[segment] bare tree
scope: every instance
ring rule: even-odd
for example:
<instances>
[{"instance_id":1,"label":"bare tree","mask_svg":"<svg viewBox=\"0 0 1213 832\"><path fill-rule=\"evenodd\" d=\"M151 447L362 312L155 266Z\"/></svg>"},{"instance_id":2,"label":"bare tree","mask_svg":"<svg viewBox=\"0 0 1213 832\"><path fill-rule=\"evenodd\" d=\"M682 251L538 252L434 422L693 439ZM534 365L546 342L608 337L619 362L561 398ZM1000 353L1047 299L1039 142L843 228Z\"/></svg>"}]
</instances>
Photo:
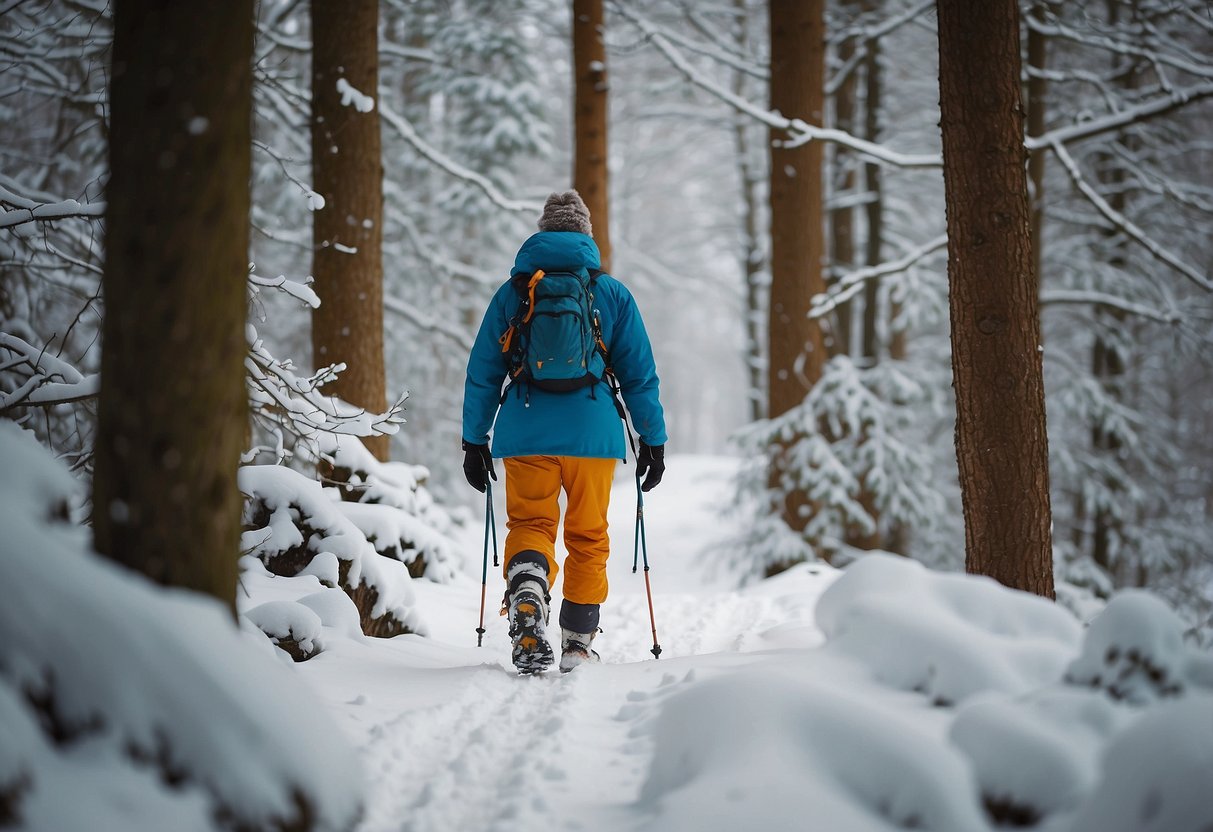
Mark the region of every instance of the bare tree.
<instances>
[{"instance_id":1,"label":"bare tree","mask_svg":"<svg viewBox=\"0 0 1213 832\"><path fill-rule=\"evenodd\" d=\"M589 209L603 269L609 271L611 258L609 223L608 134L608 85L604 36L603 0L573 0L573 63L575 80L574 121L575 145L573 182Z\"/></svg>"},{"instance_id":2,"label":"bare tree","mask_svg":"<svg viewBox=\"0 0 1213 832\"><path fill-rule=\"evenodd\" d=\"M956 443L966 530L966 570L994 577L1005 585L1053 597L1048 461L1036 279L1033 269L1020 88L1019 13L1015 0L973 4L965 0L938 0L941 119L948 235L952 364L957 403Z\"/></svg>"},{"instance_id":3,"label":"bare tree","mask_svg":"<svg viewBox=\"0 0 1213 832\"><path fill-rule=\"evenodd\" d=\"M376 414L386 410L383 320L383 268L382 264L383 174L377 95L378 71L377 33L378 7L376 0L355 0L346 4L316 0L311 3L313 42L312 85L312 147L315 189L324 198L324 207L314 213L314 286L322 302L313 314L313 358L316 369L343 362L347 368L325 391ZM389 457L389 437L372 435L362 440L380 461Z\"/></svg>"},{"instance_id":4,"label":"bare tree","mask_svg":"<svg viewBox=\"0 0 1213 832\"><path fill-rule=\"evenodd\" d=\"M244 369L250 166L253 11L251 0L229 0L221 9L193 4L115 0L106 252L103 283L106 304L93 504L94 543L99 551L162 583L196 589L234 603L240 521L236 469L247 426Z\"/></svg>"}]
</instances>

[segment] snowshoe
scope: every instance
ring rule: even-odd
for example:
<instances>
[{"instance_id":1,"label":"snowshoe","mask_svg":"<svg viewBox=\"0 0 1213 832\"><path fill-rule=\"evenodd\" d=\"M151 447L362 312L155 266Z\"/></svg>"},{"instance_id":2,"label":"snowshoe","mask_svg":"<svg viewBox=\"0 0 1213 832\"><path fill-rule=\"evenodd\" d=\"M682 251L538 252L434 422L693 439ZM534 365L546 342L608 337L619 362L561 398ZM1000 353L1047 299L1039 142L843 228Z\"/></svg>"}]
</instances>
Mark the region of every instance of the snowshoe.
<instances>
[{"instance_id":1,"label":"snowshoe","mask_svg":"<svg viewBox=\"0 0 1213 832\"><path fill-rule=\"evenodd\" d=\"M585 663L596 663L600 661L599 655L591 649L590 645L595 636L597 631L590 633L578 633L562 628L562 653L559 666L562 673L566 673Z\"/></svg>"}]
</instances>

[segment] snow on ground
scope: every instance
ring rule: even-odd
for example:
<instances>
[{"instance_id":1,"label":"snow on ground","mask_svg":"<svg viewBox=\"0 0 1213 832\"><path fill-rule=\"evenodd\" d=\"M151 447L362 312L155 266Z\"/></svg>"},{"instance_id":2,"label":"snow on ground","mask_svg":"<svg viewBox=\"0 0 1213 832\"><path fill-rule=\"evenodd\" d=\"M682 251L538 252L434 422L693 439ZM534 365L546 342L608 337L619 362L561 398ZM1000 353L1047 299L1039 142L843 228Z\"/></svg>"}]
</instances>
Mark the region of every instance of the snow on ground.
<instances>
[{"instance_id":1,"label":"snow on ground","mask_svg":"<svg viewBox=\"0 0 1213 832\"><path fill-rule=\"evenodd\" d=\"M1137 597L1116 600L1089 630L1058 606L978 578L932 572L904 559L871 555L844 572L809 564L740 591L727 575L712 575L705 552L739 531L726 513L734 460L672 457L663 485L645 497L655 616L663 656L654 662L643 575L631 573L635 492L631 466L620 467L611 509L611 591L596 644L604 664L522 678L511 670L505 621L497 615L504 584L490 563L484 647L475 647L483 530L468 530L461 578L448 585L414 582L418 612L430 627L430 637L402 636L385 642L324 632L326 652L298 667L358 746L367 772L368 802L361 832L543 829L618 830L817 829L865 832L910 828L980 832L1004 823L1031 823L1045 831L1110 829L1203 832L1213 823L1213 805L1204 796L1213 780L1213 660L1182 645L1167 608Z\"/></svg>"},{"instance_id":2,"label":"snow on ground","mask_svg":"<svg viewBox=\"0 0 1213 832\"><path fill-rule=\"evenodd\" d=\"M499 571L490 567L484 647L476 647L482 530L465 529L451 582L408 580L408 608L428 634L367 639L347 595L312 569L292 578L272 577L254 556L245 557L239 605L247 623L239 634L215 602L161 589L85 553L85 537L63 521L63 496L73 484L22 431L0 429L0 462L26 473L1 487L0 583L15 589L0 608L0 822L16 794L19 830L199 830L211 827L217 805L262 827L290 813L292 783L313 799L322 828L342 829L363 803L359 832L460 832L464 830L789 830L985 832L1003 826L1030 826L1039 832L1208 832L1213 826L1213 657L1182 642L1183 623L1159 600L1143 592L1122 592L1086 626L1059 606L976 577L933 572L905 559L872 553L843 571L807 563L745 589L710 568L741 521L727 512L735 460L672 456L663 486L645 497L660 661L648 654L653 641L643 575L631 573L635 490L631 467L620 467L611 513L615 554L598 647L604 661L566 674L518 677L510 664ZM266 512L286 542L295 527L277 501ZM263 634L305 653L322 650L307 661L291 665ZM156 767L190 772L184 789L163 786ZM334 511L326 541L355 526ZM354 554L380 566L368 543ZM56 737L47 720L76 737Z\"/></svg>"}]
</instances>

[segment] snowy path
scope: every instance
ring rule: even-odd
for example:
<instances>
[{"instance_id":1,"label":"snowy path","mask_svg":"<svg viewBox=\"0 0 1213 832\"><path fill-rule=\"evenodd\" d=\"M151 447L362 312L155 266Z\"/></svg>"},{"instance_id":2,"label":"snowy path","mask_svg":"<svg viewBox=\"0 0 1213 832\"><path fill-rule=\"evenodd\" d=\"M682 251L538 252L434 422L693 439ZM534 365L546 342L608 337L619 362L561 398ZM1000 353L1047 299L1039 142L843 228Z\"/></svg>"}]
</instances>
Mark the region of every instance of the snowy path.
<instances>
[{"instance_id":1,"label":"snowy path","mask_svg":"<svg viewBox=\"0 0 1213 832\"><path fill-rule=\"evenodd\" d=\"M636 804L652 755L652 739L644 728L662 697L708 672L750 661L745 652L777 647L781 630L794 632L800 645L817 637L811 627L813 592L791 603L787 593L774 593L766 586L744 593L713 586L702 549L733 532L716 508L727 495L728 460L696 460L680 469L676 459L665 484L647 498L651 570L662 659L654 662L643 575L630 573L634 490L626 467L616 485L611 514L615 553L610 568L612 595L604 611L598 646L604 662L563 676L554 671L535 678L517 677L510 664L505 622L496 613L501 581L491 577L484 648L474 648L479 586L470 580L455 586L418 585L419 604L433 631L428 639L405 637L386 643L347 643L303 666L360 748L369 784L369 804L361 832L439 832L517 829L520 822L548 829L619 829L640 827L645 819Z\"/></svg>"}]
</instances>

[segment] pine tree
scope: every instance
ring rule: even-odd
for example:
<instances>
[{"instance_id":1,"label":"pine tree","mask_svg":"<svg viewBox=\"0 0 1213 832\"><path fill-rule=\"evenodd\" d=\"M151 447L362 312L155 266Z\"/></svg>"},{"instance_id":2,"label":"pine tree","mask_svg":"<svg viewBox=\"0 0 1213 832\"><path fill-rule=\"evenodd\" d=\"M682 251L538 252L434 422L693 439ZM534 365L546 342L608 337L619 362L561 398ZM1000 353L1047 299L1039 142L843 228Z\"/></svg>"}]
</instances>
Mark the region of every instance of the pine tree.
<instances>
[{"instance_id":1,"label":"pine tree","mask_svg":"<svg viewBox=\"0 0 1213 832\"><path fill-rule=\"evenodd\" d=\"M93 526L97 550L161 583L197 589L234 603L240 523L236 470L245 435L247 406L244 373L250 165L253 10L251 0L226 0L220 8L195 4L115 0L114 11L113 76L110 97L110 177L107 194L102 375L93 498Z\"/></svg>"}]
</instances>

